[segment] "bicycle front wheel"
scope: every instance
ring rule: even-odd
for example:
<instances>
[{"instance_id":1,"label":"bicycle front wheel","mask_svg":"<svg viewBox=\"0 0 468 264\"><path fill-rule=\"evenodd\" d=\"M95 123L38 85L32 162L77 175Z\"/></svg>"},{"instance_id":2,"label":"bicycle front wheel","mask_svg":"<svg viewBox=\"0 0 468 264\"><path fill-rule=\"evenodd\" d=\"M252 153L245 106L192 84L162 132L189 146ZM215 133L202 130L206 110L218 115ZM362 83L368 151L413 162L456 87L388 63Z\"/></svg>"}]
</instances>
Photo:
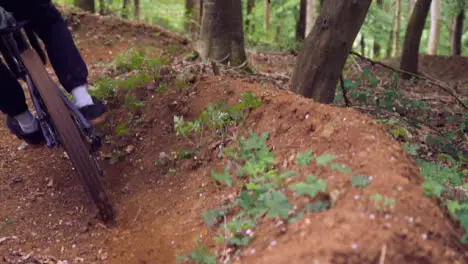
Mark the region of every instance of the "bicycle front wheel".
<instances>
[{"instance_id":1,"label":"bicycle front wheel","mask_svg":"<svg viewBox=\"0 0 468 264\"><path fill-rule=\"evenodd\" d=\"M100 180L100 176L99 169L91 156L90 149L84 141L68 109L57 91L57 86L48 74L41 60L36 52L32 49L27 49L21 55L22 60L37 90L38 91L56 130L59 135L60 142L68 154L73 165L86 192L95 204L99 210L101 219L106 222L114 220L114 211L110 203Z\"/></svg>"}]
</instances>

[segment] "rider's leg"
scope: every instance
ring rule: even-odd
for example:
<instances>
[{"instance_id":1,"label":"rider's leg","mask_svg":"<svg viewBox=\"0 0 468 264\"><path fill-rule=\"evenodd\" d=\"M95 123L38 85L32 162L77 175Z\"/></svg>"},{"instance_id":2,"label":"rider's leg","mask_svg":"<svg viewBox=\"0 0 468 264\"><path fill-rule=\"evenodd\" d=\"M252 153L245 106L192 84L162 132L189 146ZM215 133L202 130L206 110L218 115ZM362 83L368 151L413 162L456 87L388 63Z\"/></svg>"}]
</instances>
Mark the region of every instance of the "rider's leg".
<instances>
[{"instance_id":1,"label":"rider's leg","mask_svg":"<svg viewBox=\"0 0 468 264\"><path fill-rule=\"evenodd\" d=\"M88 74L87 67L85 63L73 41L72 36L59 12L50 0L19 0L5 2L10 2L5 8L11 8L11 10L18 19L26 19L31 21L31 25L35 31L45 44L46 48L51 64L56 72L60 82L67 91L71 93L74 99L75 103L88 120L95 124L104 121L106 111L105 107L101 102L92 99L87 90L87 80ZM0 3L5 1L5 0L0 0Z\"/></svg>"},{"instance_id":2,"label":"rider's leg","mask_svg":"<svg viewBox=\"0 0 468 264\"><path fill-rule=\"evenodd\" d=\"M7 123L10 130L13 133L18 137L30 144L40 144L45 140L40 129L38 121L28 109L23 90L21 86L16 79L4 64L0 62L0 111L7 115Z\"/></svg>"}]
</instances>

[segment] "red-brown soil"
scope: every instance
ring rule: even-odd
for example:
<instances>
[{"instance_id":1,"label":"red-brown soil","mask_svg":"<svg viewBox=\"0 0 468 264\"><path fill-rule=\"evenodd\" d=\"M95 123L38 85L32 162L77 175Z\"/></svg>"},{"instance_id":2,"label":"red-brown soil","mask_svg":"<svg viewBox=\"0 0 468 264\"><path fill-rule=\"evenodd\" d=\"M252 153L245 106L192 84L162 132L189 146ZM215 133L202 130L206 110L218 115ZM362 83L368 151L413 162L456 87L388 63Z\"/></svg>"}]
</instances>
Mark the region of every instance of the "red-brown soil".
<instances>
[{"instance_id":1,"label":"red-brown soil","mask_svg":"<svg viewBox=\"0 0 468 264\"><path fill-rule=\"evenodd\" d=\"M181 91L171 88L167 94L159 94L151 89L143 89L135 92L147 103L138 115L142 119L129 136L117 136L113 129L103 128L108 134L103 157L117 150L130 152L116 164L101 161L105 172L103 180L117 212L116 226L109 229L97 221L82 189L62 151L58 149L18 149L19 142L10 135L5 127L0 126L0 237L16 237L0 243L0 261L10 263L30 253L30 259L56 262L66 260L71 263L175 263L175 254L185 254L193 248L195 239L199 238L213 249L213 232L205 228L201 215L205 211L220 205L234 194L235 190L218 187L210 177L210 170L224 166L224 161L216 159L211 149L204 149L197 159L177 161L160 166L155 164L162 152L169 154L179 147L188 145L186 141L175 136L173 125L173 115L183 115L187 119L195 119L209 103L219 100L234 103L244 91L252 91L265 104L249 115L245 127L257 132L270 132L269 144L273 149L279 165L298 171L301 180L310 172L327 181L327 191L334 194L336 205L328 211L308 214L295 224L287 225L266 219L255 229L256 239L245 251L239 262L246 263L468 263L464 249L458 242L459 231L452 226L434 201L424 196L417 166L395 141L385 134L385 130L369 117L353 109L345 109L314 103L302 97L268 86L218 76L202 78L193 86ZM162 36L130 35L136 38L129 40L124 27L113 32L107 23L97 24L95 16L84 16L74 32L84 56L93 70L91 80L106 68L95 64L110 61L115 54L142 40L144 45L155 40L154 49L164 49L168 43L178 43ZM367 188L357 189L351 186L349 176L311 165L300 170L290 163L295 153L311 149L317 154L333 153L356 173L373 176L373 180ZM397 199L395 208L384 214L378 212L369 197L376 193ZM128 118L121 107L122 97L110 104L114 115L111 128ZM101 41L110 39L117 41L111 47ZM87 32L99 32L99 38L88 37ZM305 203L296 198L298 206Z\"/></svg>"}]
</instances>

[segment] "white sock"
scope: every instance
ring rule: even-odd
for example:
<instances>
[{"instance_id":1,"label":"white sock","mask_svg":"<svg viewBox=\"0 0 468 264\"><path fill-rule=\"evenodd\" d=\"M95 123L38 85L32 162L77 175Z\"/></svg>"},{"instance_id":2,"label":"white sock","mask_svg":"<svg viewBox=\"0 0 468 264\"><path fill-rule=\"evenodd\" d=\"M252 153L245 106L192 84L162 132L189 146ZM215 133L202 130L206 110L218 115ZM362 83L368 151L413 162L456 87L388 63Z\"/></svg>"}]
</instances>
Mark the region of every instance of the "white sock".
<instances>
[{"instance_id":1,"label":"white sock","mask_svg":"<svg viewBox=\"0 0 468 264\"><path fill-rule=\"evenodd\" d=\"M80 108L86 106L94 104L91 96L88 92L87 87L86 85L82 85L75 88L71 91L71 93L75 102L74 102L76 106Z\"/></svg>"},{"instance_id":2,"label":"white sock","mask_svg":"<svg viewBox=\"0 0 468 264\"><path fill-rule=\"evenodd\" d=\"M27 134L35 132L39 127L38 126L38 122L36 122L36 119L34 115L28 110L26 110L26 111L14 117L18 122L23 132L27 133Z\"/></svg>"}]
</instances>

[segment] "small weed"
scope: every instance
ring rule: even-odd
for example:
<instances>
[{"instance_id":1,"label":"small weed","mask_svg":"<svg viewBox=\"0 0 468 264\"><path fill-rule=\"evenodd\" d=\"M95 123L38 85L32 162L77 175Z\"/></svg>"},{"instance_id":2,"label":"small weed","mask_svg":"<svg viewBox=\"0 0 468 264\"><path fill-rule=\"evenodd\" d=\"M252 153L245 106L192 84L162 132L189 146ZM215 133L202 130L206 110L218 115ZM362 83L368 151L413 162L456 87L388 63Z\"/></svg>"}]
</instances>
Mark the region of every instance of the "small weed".
<instances>
[{"instance_id":1,"label":"small weed","mask_svg":"<svg viewBox=\"0 0 468 264\"><path fill-rule=\"evenodd\" d=\"M378 211L387 211L392 210L395 206L396 201L395 198L391 197L383 196L381 194L377 193L375 194L373 194L370 198L374 203L375 206Z\"/></svg>"},{"instance_id":2,"label":"small weed","mask_svg":"<svg viewBox=\"0 0 468 264\"><path fill-rule=\"evenodd\" d=\"M195 249L187 256L181 256L179 255L176 257L177 263L180 263L188 261L195 261L196 263L205 264L215 264L216 262L216 258L203 246L201 246L199 240L198 242L197 240Z\"/></svg>"},{"instance_id":3,"label":"small weed","mask_svg":"<svg viewBox=\"0 0 468 264\"><path fill-rule=\"evenodd\" d=\"M305 166L309 165L313 160L314 159L313 152L309 150L303 153L298 153L296 156L295 160L295 164Z\"/></svg>"},{"instance_id":4,"label":"small weed","mask_svg":"<svg viewBox=\"0 0 468 264\"><path fill-rule=\"evenodd\" d=\"M159 94L163 94L167 92L168 90L168 84L165 82L161 82L156 89L156 92Z\"/></svg>"},{"instance_id":5,"label":"small weed","mask_svg":"<svg viewBox=\"0 0 468 264\"><path fill-rule=\"evenodd\" d=\"M371 181L370 181L369 177L361 175L357 175L359 176L352 176L351 178L351 182L353 186L354 187L361 188L365 187L369 185Z\"/></svg>"},{"instance_id":6,"label":"small weed","mask_svg":"<svg viewBox=\"0 0 468 264\"><path fill-rule=\"evenodd\" d=\"M327 166L330 162L336 159L336 156L333 154L325 154L318 156L316 159L316 164L319 166L323 166L323 167Z\"/></svg>"},{"instance_id":7,"label":"small weed","mask_svg":"<svg viewBox=\"0 0 468 264\"><path fill-rule=\"evenodd\" d=\"M303 182L295 183L289 186L290 189L294 191L299 195L304 195L308 196L312 199L320 192L325 192L326 190L326 181L321 179L319 179L312 175L309 175L306 180L307 181Z\"/></svg>"},{"instance_id":8,"label":"small weed","mask_svg":"<svg viewBox=\"0 0 468 264\"><path fill-rule=\"evenodd\" d=\"M120 86L120 82L117 80L112 80L108 77L106 76L99 79L95 82L93 86L90 87L90 94L101 100L105 100L111 98L115 96L115 93Z\"/></svg>"},{"instance_id":9,"label":"small weed","mask_svg":"<svg viewBox=\"0 0 468 264\"><path fill-rule=\"evenodd\" d=\"M124 107L132 112L134 112L139 108L143 107L145 104L144 102L140 101L136 98L136 95L128 93L125 97Z\"/></svg>"}]
</instances>

